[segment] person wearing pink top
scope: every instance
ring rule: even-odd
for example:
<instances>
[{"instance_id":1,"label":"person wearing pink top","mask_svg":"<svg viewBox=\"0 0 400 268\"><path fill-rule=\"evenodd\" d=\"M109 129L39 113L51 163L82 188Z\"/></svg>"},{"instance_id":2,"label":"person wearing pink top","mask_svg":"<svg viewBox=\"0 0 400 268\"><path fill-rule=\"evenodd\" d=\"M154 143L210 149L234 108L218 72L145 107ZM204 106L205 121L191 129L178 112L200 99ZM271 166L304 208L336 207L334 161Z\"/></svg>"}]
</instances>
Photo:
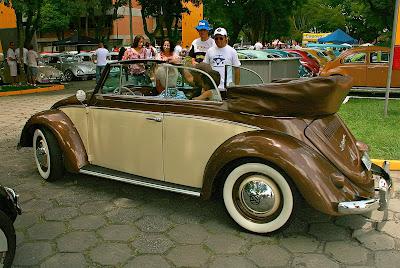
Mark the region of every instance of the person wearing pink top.
<instances>
[{"instance_id":1,"label":"person wearing pink top","mask_svg":"<svg viewBox=\"0 0 400 268\"><path fill-rule=\"evenodd\" d=\"M144 43L144 38L140 35L136 35L133 42L130 49L129 47L125 52L122 58L123 60L136 59L145 59L146 57L146 50L143 45ZM129 71L131 74L138 75L142 74L145 72L145 68L143 64L131 64L129 67Z\"/></svg>"},{"instance_id":2,"label":"person wearing pink top","mask_svg":"<svg viewBox=\"0 0 400 268\"><path fill-rule=\"evenodd\" d=\"M177 64L180 63L180 59L179 56L174 53L174 49L175 47L174 43L169 40L170 39L166 39L162 42L161 51L157 56L156 59L157 59Z\"/></svg>"}]
</instances>

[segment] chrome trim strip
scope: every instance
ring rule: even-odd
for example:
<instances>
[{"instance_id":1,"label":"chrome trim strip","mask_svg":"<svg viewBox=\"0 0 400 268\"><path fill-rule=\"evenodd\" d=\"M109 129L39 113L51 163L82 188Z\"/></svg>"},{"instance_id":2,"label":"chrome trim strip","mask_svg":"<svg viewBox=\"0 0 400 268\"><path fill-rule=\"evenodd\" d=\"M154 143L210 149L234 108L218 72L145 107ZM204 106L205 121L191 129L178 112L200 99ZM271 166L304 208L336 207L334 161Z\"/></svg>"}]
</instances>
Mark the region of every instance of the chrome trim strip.
<instances>
[{"instance_id":1,"label":"chrome trim strip","mask_svg":"<svg viewBox=\"0 0 400 268\"><path fill-rule=\"evenodd\" d=\"M367 200L354 201L344 202L340 202L338 205L338 212L342 214L361 214L375 210L376 210L380 207L379 200L377 199L369 199Z\"/></svg>"},{"instance_id":2,"label":"chrome trim strip","mask_svg":"<svg viewBox=\"0 0 400 268\"><path fill-rule=\"evenodd\" d=\"M174 192L193 196L200 197L200 192L183 189L160 184L147 182L133 179L129 179L117 176L102 173L88 170L81 169L79 172L83 174L95 176L113 180L124 182L136 185L148 187L158 189Z\"/></svg>"}]
</instances>

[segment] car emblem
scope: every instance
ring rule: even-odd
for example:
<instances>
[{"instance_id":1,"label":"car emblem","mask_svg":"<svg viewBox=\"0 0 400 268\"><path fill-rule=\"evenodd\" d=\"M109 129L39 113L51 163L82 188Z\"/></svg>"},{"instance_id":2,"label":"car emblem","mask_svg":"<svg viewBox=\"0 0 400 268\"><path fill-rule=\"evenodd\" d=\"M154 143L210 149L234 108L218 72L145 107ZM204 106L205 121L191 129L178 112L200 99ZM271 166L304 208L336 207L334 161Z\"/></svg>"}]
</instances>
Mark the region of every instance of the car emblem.
<instances>
[{"instance_id":1,"label":"car emblem","mask_svg":"<svg viewBox=\"0 0 400 268\"><path fill-rule=\"evenodd\" d=\"M343 150L344 152L346 140L346 136L347 135L343 134L342 139L339 146L342 152Z\"/></svg>"}]
</instances>

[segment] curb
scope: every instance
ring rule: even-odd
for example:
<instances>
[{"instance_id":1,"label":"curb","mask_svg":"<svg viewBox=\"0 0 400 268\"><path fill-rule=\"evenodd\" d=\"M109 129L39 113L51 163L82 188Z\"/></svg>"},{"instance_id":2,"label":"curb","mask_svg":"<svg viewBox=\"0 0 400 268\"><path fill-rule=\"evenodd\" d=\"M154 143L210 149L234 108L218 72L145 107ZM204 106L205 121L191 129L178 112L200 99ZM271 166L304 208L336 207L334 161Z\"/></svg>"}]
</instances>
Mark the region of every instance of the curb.
<instances>
[{"instance_id":1,"label":"curb","mask_svg":"<svg viewBox=\"0 0 400 268\"><path fill-rule=\"evenodd\" d=\"M400 171L400 160L387 160L375 159L371 159L371 160L373 163L382 167L384 161L388 161L390 164L390 170L395 171Z\"/></svg>"},{"instance_id":2,"label":"curb","mask_svg":"<svg viewBox=\"0 0 400 268\"><path fill-rule=\"evenodd\" d=\"M2 96L21 95L35 93L45 92L52 91L62 90L64 89L64 85L52 85L54 86L47 87L30 89L24 90L10 91L4 92L0 92L0 97Z\"/></svg>"}]
</instances>

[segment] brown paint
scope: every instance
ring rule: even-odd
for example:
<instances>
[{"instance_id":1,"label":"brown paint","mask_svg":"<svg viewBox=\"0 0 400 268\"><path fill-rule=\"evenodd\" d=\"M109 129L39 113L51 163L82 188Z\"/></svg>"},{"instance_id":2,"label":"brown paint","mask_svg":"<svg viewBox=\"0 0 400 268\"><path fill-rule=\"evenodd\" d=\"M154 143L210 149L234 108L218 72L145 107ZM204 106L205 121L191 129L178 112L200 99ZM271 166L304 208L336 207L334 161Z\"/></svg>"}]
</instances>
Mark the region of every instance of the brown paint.
<instances>
[{"instance_id":1,"label":"brown paint","mask_svg":"<svg viewBox=\"0 0 400 268\"><path fill-rule=\"evenodd\" d=\"M65 164L67 169L72 172L78 172L80 168L88 164L89 164L87 155L82 141L78 133L70 119L60 110L49 110L47 111L41 112L31 117L25 125L23 129L18 147L31 147L33 142L33 135L35 130L39 127L44 127L49 129L54 134L63 153Z\"/></svg>"}]
</instances>

